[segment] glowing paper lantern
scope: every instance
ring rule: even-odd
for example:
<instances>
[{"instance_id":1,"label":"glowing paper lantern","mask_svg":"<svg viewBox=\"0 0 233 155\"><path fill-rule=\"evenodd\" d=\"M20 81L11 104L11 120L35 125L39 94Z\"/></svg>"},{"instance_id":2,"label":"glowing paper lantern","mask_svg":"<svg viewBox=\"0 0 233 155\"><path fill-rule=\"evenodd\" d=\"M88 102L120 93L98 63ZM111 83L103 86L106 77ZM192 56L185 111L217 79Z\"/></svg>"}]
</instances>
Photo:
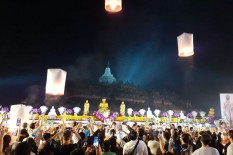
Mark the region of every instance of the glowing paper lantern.
<instances>
[{"instance_id":1,"label":"glowing paper lantern","mask_svg":"<svg viewBox=\"0 0 233 155\"><path fill-rule=\"evenodd\" d=\"M189 33L185 33L181 34L181 35L177 37L178 45L178 56L183 57L188 57L193 55L194 54L193 39L193 34Z\"/></svg>"},{"instance_id":2,"label":"glowing paper lantern","mask_svg":"<svg viewBox=\"0 0 233 155\"><path fill-rule=\"evenodd\" d=\"M105 9L108 13L109 12L113 13L118 12L122 10L122 0L105 0Z\"/></svg>"},{"instance_id":3,"label":"glowing paper lantern","mask_svg":"<svg viewBox=\"0 0 233 155\"><path fill-rule=\"evenodd\" d=\"M22 104L19 104L15 105L11 105L10 112L9 128L10 128L12 132L13 130L11 129L17 128L16 123L18 118L19 119L21 120L21 123L28 122L29 122L30 115L29 112L30 112L27 106Z\"/></svg>"},{"instance_id":4,"label":"glowing paper lantern","mask_svg":"<svg viewBox=\"0 0 233 155\"><path fill-rule=\"evenodd\" d=\"M81 110L82 109L78 107L74 107L73 110L74 110L74 114L76 114L77 115Z\"/></svg>"},{"instance_id":5,"label":"glowing paper lantern","mask_svg":"<svg viewBox=\"0 0 233 155\"><path fill-rule=\"evenodd\" d=\"M66 80L66 76L67 72L61 69L48 69L47 74L46 90L46 94L53 95L64 95L65 84Z\"/></svg>"}]
</instances>

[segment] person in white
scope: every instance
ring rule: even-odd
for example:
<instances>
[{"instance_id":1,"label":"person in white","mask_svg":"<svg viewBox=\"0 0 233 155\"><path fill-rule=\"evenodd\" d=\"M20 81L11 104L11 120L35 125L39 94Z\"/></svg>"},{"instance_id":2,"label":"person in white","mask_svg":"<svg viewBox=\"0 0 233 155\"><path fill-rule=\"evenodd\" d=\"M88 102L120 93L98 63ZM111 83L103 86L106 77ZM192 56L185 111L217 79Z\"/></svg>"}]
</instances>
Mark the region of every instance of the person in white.
<instances>
[{"instance_id":1,"label":"person in white","mask_svg":"<svg viewBox=\"0 0 233 155\"><path fill-rule=\"evenodd\" d=\"M137 132L133 130L133 132L132 130L129 134L129 137L130 141L125 144L123 148L123 155L129 154L134 155L148 155L148 152L146 144L144 141L140 140L137 139ZM134 147L136 146L136 148ZM135 148L135 151L134 149Z\"/></svg>"},{"instance_id":2,"label":"person in white","mask_svg":"<svg viewBox=\"0 0 233 155\"><path fill-rule=\"evenodd\" d=\"M209 143L211 142L211 136L209 134L205 133L204 132L201 136L201 139L202 147L194 151L191 155L220 155L217 149L212 147L209 147Z\"/></svg>"},{"instance_id":3,"label":"person in white","mask_svg":"<svg viewBox=\"0 0 233 155\"><path fill-rule=\"evenodd\" d=\"M229 133L228 138L229 138L231 143L227 148L227 155L233 155L233 130L230 130Z\"/></svg>"},{"instance_id":4,"label":"person in white","mask_svg":"<svg viewBox=\"0 0 233 155\"><path fill-rule=\"evenodd\" d=\"M123 138L127 136L127 133L124 132L122 128L122 125L120 124L117 125L117 130L116 134L117 138L117 143L123 148L125 144L125 141L124 143Z\"/></svg>"},{"instance_id":5,"label":"person in white","mask_svg":"<svg viewBox=\"0 0 233 155\"><path fill-rule=\"evenodd\" d=\"M159 131L153 131L152 134L153 132L153 137L154 139L153 140L149 140L148 142L148 146L150 149L152 155L162 155L162 153L160 149L160 143L158 137Z\"/></svg>"}]
</instances>

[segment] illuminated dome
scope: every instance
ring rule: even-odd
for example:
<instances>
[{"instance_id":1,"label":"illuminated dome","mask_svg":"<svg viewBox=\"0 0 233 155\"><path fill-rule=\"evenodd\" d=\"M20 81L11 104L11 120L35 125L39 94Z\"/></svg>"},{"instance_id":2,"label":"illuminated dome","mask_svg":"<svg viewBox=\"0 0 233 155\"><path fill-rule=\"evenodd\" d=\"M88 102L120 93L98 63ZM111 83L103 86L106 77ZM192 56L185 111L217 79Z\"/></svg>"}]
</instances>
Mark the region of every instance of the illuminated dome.
<instances>
[{"instance_id":1,"label":"illuminated dome","mask_svg":"<svg viewBox=\"0 0 233 155\"><path fill-rule=\"evenodd\" d=\"M99 78L99 83L106 85L110 85L114 83L116 83L116 79L111 73L111 69L110 71L109 63L105 70L104 74Z\"/></svg>"}]
</instances>

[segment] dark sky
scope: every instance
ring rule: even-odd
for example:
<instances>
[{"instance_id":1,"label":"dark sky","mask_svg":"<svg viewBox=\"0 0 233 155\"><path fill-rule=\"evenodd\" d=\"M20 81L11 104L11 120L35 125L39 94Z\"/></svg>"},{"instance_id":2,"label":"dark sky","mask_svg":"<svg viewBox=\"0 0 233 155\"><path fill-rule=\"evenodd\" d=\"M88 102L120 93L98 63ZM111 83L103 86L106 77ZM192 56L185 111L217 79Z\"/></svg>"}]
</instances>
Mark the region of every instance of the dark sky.
<instances>
[{"instance_id":1,"label":"dark sky","mask_svg":"<svg viewBox=\"0 0 233 155\"><path fill-rule=\"evenodd\" d=\"M175 92L189 101L194 105L205 110L214 107L219 115L219 93L233 93L233 12L233 0L123 0L123 11L116 14L108 14L104 9L104 0L77 0L75 1L58 1L54 2L44 1L0 1L0 104L15 104L26 98L30 91L37 91L33 88L37 86L45 87L47 68L62 68L68 71L68 80L72 80L85 78L97 81L105 69L108 59L113 74L119 80L132 82L146 89L167 89ZM193 58L185 59L177 58L177 36L184 32L193 33L195 54Z\"/></svg>"}]
</instances>

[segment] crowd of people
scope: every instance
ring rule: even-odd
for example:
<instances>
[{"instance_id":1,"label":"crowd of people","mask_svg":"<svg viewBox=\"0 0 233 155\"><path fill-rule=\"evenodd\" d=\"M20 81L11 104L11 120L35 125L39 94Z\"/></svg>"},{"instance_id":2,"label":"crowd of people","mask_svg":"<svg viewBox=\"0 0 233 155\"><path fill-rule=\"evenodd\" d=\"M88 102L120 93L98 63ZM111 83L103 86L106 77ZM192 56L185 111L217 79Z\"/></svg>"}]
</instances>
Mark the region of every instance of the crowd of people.
<instances>
[{"instance_id":1,"label":"crowd of people","mask_svg":"<svg viewBox=\"0 0 233 155\"><path fill-rule=\"evenodd\" d=\"M29 123L23 123L19 125L18 132L15 134L6 130L8 129L1 124L0 129L0 155L233 155L233 130L221 131L216 127L213 128L205 127L198 129L188 126L181 126L173 124L170 124L165 127L161 125L155 125L151 124L146 126L142 124L135 123L130 125L126 122L114 122L110 125L106 125L101 122L96 122L92 121L86 122L76 122L68 123L63 121L59 124L47 126L43 124L42 118L41 120L33 121Z\"/></svg>"}]
</instances>

